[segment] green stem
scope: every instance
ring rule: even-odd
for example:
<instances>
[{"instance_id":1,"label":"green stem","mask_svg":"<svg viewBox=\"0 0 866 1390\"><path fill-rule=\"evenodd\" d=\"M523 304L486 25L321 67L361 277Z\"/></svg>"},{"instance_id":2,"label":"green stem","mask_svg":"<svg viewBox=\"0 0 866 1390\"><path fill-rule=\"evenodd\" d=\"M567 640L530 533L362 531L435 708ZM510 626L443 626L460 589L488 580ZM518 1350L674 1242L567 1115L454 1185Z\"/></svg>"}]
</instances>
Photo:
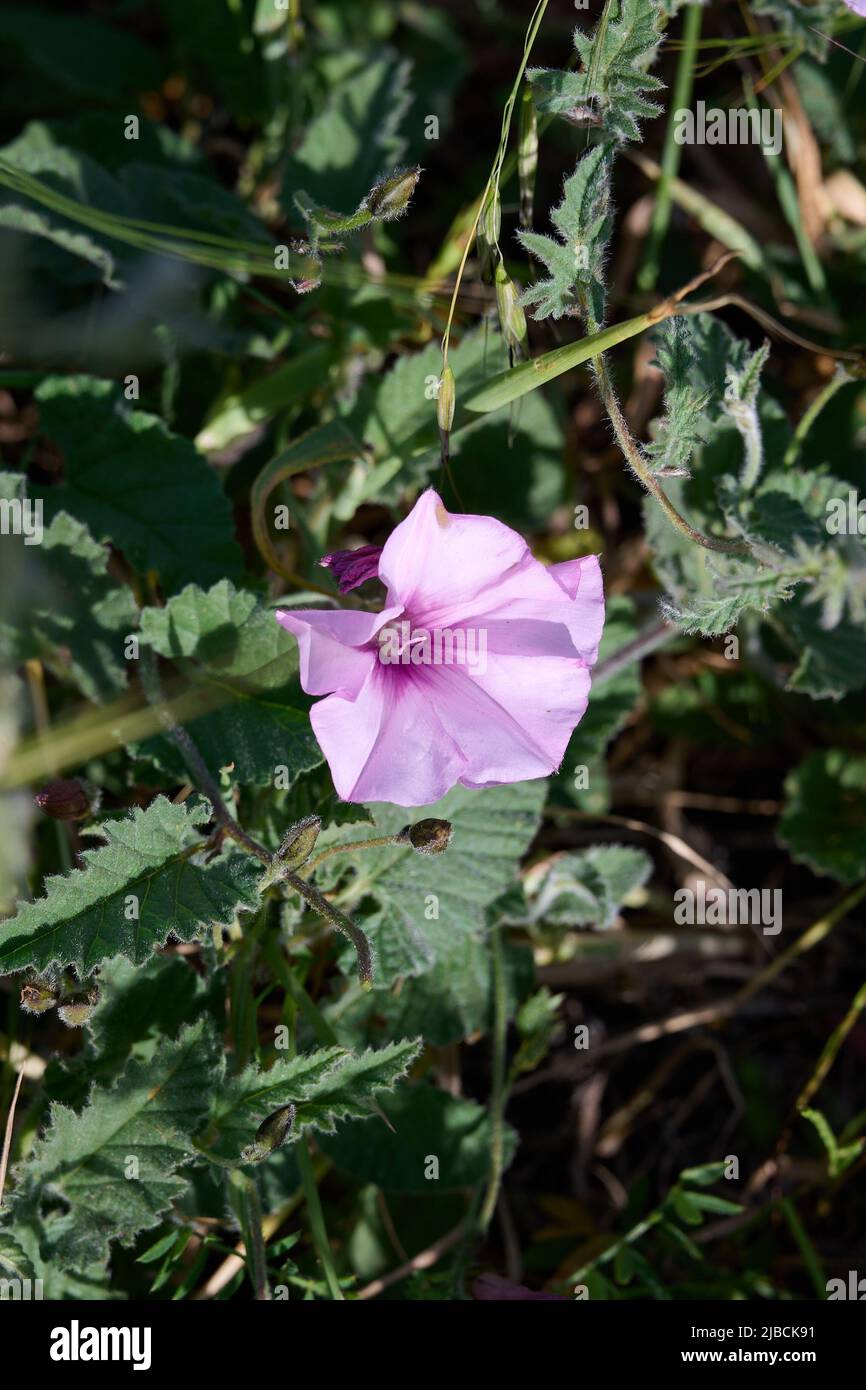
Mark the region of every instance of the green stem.
<instances>
[{"instance_id":1,"label":"green stem","mask_svg":"<svg viewBox=\"0 0 866 1390\"><path fill-rule=\"evenodd\" d=\"M490 1112L491 1134L490 1174L484 1201L479 1216L479 1230L486 1231L494 1213L500 1192L504 1159L504 1117L507 1098L506 1067L507 1002L505 989L503 927L497 926L492 930L491 943L494 1017L493 1022L493 1046L492 1091Z\"/></svg>"},{"instance_id":2,"label":"green stem","mask_svg":"<svg viewBox=\"0 0 866 1390\"><path fill-rule=\"evenodd\" d=\"M644 262L638 277L638 287L645 292L655 288L659 272L661 248L668 231L672 205L671 181L678 173L682 147L675 138L676 112L688 107L691 99L698 43L702 20L702 10L699 4L689 4L686 9L683 29L682 44L666 131L661 170L651 224L646 246Z\"/></svg>"},{"instance_id":3,"label":"green stem","mask_svg":"<svg viewBox=\"0 0 866 1390\"><path fill-rule=\"evenodd\" d=\"M155 711L167 734L179 749L189 770L201 789L211 802L215 820L229 836L269 866L274 858L270 851L246 833L229 812L223 800L221 792L191 736L177 722L163 698L156 655L150 647L144 645L141 656L140 669L142 685L147 701Z\"/></svg>"},{"instance_id":4,"label":"green stem","mask_svg":"<svg viewBox=\"0 0 866 1390\"><path fill-rule=\"evenodd\" d=\"M285 958L277 940L272 936L267 939L263 947L263 954L279 982L307 1022L318 1041L326 1046L341 1045L337 1036L325 1017L298 980Z\"/></svg>"},{"instance_id":5,"label":"green stem","mask_svg":"<svg viewBox=\"0 0 866 1390\"><path fill-rule=\"evenodd\" d=\"M344 1301L344 1296L339 1284L334 1265L320 1198L310 1155L306 1140L303 1135L294 1149L305 1199L312 1237L332 1300L337 1301Z\"/></svg>"},{"instance_id":6,"label":"green stem","mask_svg":"<svg viewBox=\"0 0 866 1390\"><path fill-rule=\"evenodd\" d=\"M797 462L804 442L815 421L824 408L840 389L854 380L842 366L818 393L801 418L796 427L783 458L784 465L789 467Z\"/></svg>"},{"instance_id":7,"label":"green stem","mask_svg":"<svg viewBox=\"0 0 866 1390\"><path fill-rule=\"evenodd\" d=\"M361 930L342 911L329 901L311 884L293 872L287 870L284 874L284 881L290 884L304 900L350 940L355 948L358 960L359 979L363 989L372 989L373 971L372 955L368 939Z\"/></svg>"},{"instance_id":8,"label":"green stem","mask_svg":"<svg viewBox=\"0 0 866 1390\"><path fill-rule=\"evenodd\" d=\"M465 266L475 238L482 213L492 190L499 187L502 176L513 110L533 45L549 0L540 0L533 13L527 30L522 58L514 83L504 108L498 149L489 178L479 201L476 214L465 245L455 280L445 329L442 340L443 370L447 367L451 328ZM517 158L515 154L513 168L517 167Z\"/></svg>"},{"instance_id":9,"label":"green stem","mask_svg":"<svg viewBox=\"0 0 866 1390\"><path fill-rule=\"evenodd\" d=\"M323 850L305 865L305 873L309 874L323 862L332 856L339 853L346 853L373 848L380 848L405 844L396 837L389 835L332 845Z\"/></svg>"},{"instance_id":10,"label":"green stem","mask_svg":"<svg viewBox=\"0 0 866 1390\"><path fill-rule=\"evenodd\" d=\"M262 1227L262 1213L257 1184L252 1176L237 1169L233 1169L229 1178L234 1204L239 1220L246 1253L247 1267L256 1301L270 1301L265 1242Z\"/></svg>"},{"instance_id":11,"label":"green stem","mask_svg":"<svg viewBox=\"0 0 866 1390\"><path fill-rule=\"evenodd\" d=\"M641 449L632 436L616 396L604 356L599 354L592 362L603 403L610 419L619 445L629 467L644 487L657 501L670 522L693 542L713 551L728 554L748 553L749 547L746 542L721 540L705 535L692 526L681 514L669 498L645 461ZM598 332L598 325L587 314L587 328L590 333Z\"/></svg>"}]
</instances>

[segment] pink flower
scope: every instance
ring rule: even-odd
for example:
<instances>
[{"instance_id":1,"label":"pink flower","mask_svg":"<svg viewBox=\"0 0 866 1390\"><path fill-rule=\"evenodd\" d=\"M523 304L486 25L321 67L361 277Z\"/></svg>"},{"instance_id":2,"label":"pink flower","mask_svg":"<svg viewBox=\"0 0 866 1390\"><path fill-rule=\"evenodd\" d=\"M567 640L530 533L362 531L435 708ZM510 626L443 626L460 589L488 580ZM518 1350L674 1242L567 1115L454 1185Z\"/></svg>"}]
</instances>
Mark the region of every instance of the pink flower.
<instances>
[{"instance_id":1,"label":"pink flower","mask_svg":"<svg viewBox=\"0 0 866 1390\"><path fill-rule=\"evenodd\" d=\"M388 590L381 613L326 610L277 611L276 619L299 639L301 685L310 694L328 696L314 705L310 718L341 798L356 801L388 801L407 808L436 802L455 784L478 788L546 776L559 766L573 730L585 711L605 613L599 559L589 556L544 568L518 534L491 517L447 513L433 489L426 491L385 543L377 569Z\"/></svg>"},{"instance_id":2,"label":"pink flower","mask_svg":"<svg viewBox=\"0 0 866 1390\"><path fill-rule=\"evenodd\" d=\"M844 0L847 6L860 17L866 17L866 0Z\"/></svg>"}]
</instances>

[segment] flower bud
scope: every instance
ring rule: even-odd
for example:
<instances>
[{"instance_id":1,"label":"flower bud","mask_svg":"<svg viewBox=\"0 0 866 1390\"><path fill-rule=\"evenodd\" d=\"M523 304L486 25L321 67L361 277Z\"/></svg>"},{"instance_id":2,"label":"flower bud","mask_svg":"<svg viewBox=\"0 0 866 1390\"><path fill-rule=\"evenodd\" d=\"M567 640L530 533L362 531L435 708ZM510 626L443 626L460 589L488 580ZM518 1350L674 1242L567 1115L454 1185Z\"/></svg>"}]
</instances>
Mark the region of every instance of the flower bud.
<instances>
[{"instance_id":1,"label":"flower bud","mask_svg":"<svg viewBox=\"0 0 866 1390\"><path fill-rule=\"evenodd\" d=\"M426 855L437 855L445 852L451 841L453 833L453 826L446 820L428 818L403 828L395 838L398 842L410 844L416 852Z\"/></svg>"},{"instance_id":2,"label":"flower bud","mask_svg":"<svg viewBox=\"0 0 866 1390\"><path fill-rule=\"evenodd\" d=\"M516 357L523 357L527 338L527 330L525 314L518 301L517 289L502 263L497 266L495 277L497 308L503 335L510 350Z\"/></svg>"},{"instance_id":3,"label":"flower bud","mask_svg":"<svg viewBox=\"0 0 866 1390\"><path fill-rule=\"evenodd\" d=\"M501 258L498 245L501 225L501 208L498 189L494 187L483 206L477 229L477 246L482 282L487 285L493 285L495 270Z\"/></svg>"},{"instance_id":4,"label":"flower bud","mask_svg":"<svg viewBox=\"0 0 866 1390\"><path fill-rule=\"evenodd\" d=\"M85 783L80 778L54 780L47 784L34 798L35 802L46 815L59 820L82 820L92 813L92 798Z\"/></svg>"},{"instance_id":5,"label":"flower bud","mask_svg":"<svg viewBox=\"0 0 866 1390\"><path fill-rule=\"evenodd\" d=\"M282 867L291 871L301 867L310 856L314 848L322 827L321 818L316 815L312 815L292 825L285 835L277 852L277 857Z\"/></svg>"},{"instance_id":6,"label":"flower bud","mask_svg":"<svg viewBox=\"0 0 866 1390\"><path fill-rule=\"evenodd\" d=\"M387 178L380 181L372 188L366 199L367 208L373 218L379 220L391 220L401 215L406 210L422 171L419 165L412 168L396 171Z\"/></svg>"},{"instance_id":7,"label":"flower bud","mask_svg":"<svg viewBox=\"0 0 866 1390\"><path fill-rule=\"evenodd\" d=\"M36 1015L42 1014L54 1008L57 1002L57 995L55 989L50 985L43 981L37 979L28 981L22 988L20 995L20 1006L24 1012Z\"/></svg>"},{"instance_id":8,"label":"flower bud","mask_svg":"<svg viewBox=\"0 0 866 1390\"><path fill-rule=\"evenodd\" d=\"M526 84L522 95L519 118L518 157L518 170L520 197L520 226L525 229L531 228L533 216L534 189L538 157L538 140L537 117L531 87Z\"/></svg>"},{"instance_id":9,"label":"flower bud","mask_svg":"<svg viewBox=\"0 0 866 1390\"><path fill-rule=\"evenodd\" d=\"M86 992L83 992L65 999L58 1007L58 1015L66 1026L73 1028L80 1027L87 1023L93 1013L99 998L98 990L93 988Z\"/></svg>"},{"instance_id":10,"label":"flower bud","mask_svg":"<svg viewBox=\"0 0 866 1390\"><path fill-rule=\"evenodd\" d=\"M264 1120L257 1130L254 1142L243 1149L240 1156L242 1161L250 1163L261 1161L280 1148L286 1141L292 1129L295 1120L296 1108L294 1104L288 1104L275 1111Z\"/></svg>"},{"instance_id":11,"label":"flower bud","mask_svg":"<svg viewBox=\"0 0 866 1390\"><path fill-rule=\"evenodd\" d=\"M340 592L347 593L370 579L378 577L378 565L383 547L372 545L365 545L353 551L337 551L322 557L319 562L320 566L330 569L334 575Z\"/></svg>"},{"instance_id":12,"label":"flower bud","mask_svg":"<svg viewBox=\"0 0 866 1390\"><path fill-rule=\"evenodd\" d=\"M455 399L456 399L454 374L450 366L445 366L440 379L437 401L437 420L440 431L447 433L452 429L455 410Z\"/></svg>"}]
</instances>

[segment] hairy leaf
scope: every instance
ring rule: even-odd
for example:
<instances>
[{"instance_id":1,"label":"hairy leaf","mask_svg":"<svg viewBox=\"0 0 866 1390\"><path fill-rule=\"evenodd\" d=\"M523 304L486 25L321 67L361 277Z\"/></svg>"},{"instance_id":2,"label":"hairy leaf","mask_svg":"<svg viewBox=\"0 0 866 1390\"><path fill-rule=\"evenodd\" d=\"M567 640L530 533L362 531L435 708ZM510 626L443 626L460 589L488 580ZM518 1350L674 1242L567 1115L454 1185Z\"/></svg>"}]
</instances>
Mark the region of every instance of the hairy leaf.
<instances>
[{"instance_id":1,"label":"hairy leaf","mask_svg":"<svg viewBox=\"0 0 866 1390\"><path fill-rule=\"evenodd\" d=\"M207 864L197 864L187 851L202 842L195 831L211 814L206 803L176 805L160 795L145 811L137 807L129 817L103 823L106 845L82 852L83 868L46 880L44 898L20 906L16 915L0 924L0 973L31 967L42 972L52 965L74 965L81 976L90 973L103 959L121 953L139 965L171 935L186 942L209 930L212 923L229 924L243 908L250 910L258 904L256 881L260 871L246 855L230 854Z\"/></svg>"},{"instance_id":2,"label":"hairy leaf","mask_svg":"<svg viewBox=\"0 0 866 1390\"><path fill-rule=\"evenodd\" d=\"M393 1130L382 1123L349 1123L333 1135L324 1135L316 1142L338 1167L359 1181L373 1183L384 1191L429 1195L432 1186L437 1192L475 1186L484 1180L489 1170L490 1122L488 1113L474 1101L451 1095L427 1085L404 1086L386 1100L382 1107ZM505 1131L505 1166L510 1162L517 1138L509 1126ZM429 1176L431 1155L437 1160L435 1183Z\"/></svg>"},{"instance_id":3,"label":"hairy leaf","mask_svg":"<svg viewBox=\"0 0 866 1390\"><path fill-rule=\"evenodd\" d=\"M188 1027L176 1042L165 1040L147 1064L133 1060L110 1090L96 1086L86 1107L79 1113L60 1105L52 1108L49 1132L36 1146L26 1168L27 1184L67 1203L66 1210L45 1220L50 1249L74 1268L105 1257L112 1239L127 1245L139 1231L152 1227L185 1187L177 1172L194 1154L193 1136L207 1113L214 1070L220 1055L219 1041L210 1026L201 1021Z\"/></svg>"},{"instance_id":4,"label":"hairy leaf","mask_svg":"<svg viewBox=\"0 0 866 1390\"><path fill-rule=\"evenodd\" d=\"M622 141L641 139L639 120L656 116L661 108L644 94L661 90L664 84L645 71L655 57L664 16L655 0L614 0L609 14L603 14L591 36L576 28L573 37L581 64L579 72L529 68L527 73L539 113L558 114L579 125L600 119L603 129Z\"/></svg>"},{"instance_id":5,"label":"hairy leaf","mask_svg":"<svg viewBox=\"0 0 866 1390\"><path fill-rule=\"evenodd\" d=\"M652 862L642 850L622 845L599 845L583 851L565 853L537 866L527 874L524 885L529 903L528 921L567 927L590 925L603 931L613 925L624 898L647 881L652 871Z\"/></svg>"},{"instance_id":6,"label":"hairy leaf","mask_svg":"<svg viewBox=\"0 0 866 1390\"><path fill-rule=\"evenodd\" d=\"M316 767L323 759L309 724L309 700L302 694L297 677L298 661L296 640L277 622L273 613L249 590L239 590L227 579L206 591L190 585L161 608L148 608L142 612L142 640L160 655L178 661L209 712L190 720L189 730L211 770L233 764L232 775L237 782L274 786L277 769L284 769L282 786L288 786L300 772ZM180 772L183 765L177 748L163 737L145 742L139 750L170 771Z\"/></svg>"},{"instance_id":7,"label":"hairy leaf","mask_svg":"<svg viewBox=\"0 0 866 1390\"><path fill-rule=\"evenodd\" d=\"M580 159L573 174L565 181L562 202L551 211L551 218L560 240L523 230L517 233L522 245L546 265L548 277L529 287L521 296L521 304L535 308L535 319L560 318L584 297L589 301L594 319L600 323L604 317L604 294L603 261L610 230L609 204L610 192L610 152L607 145L598 145Z\"/></svg>"}]
</instances>

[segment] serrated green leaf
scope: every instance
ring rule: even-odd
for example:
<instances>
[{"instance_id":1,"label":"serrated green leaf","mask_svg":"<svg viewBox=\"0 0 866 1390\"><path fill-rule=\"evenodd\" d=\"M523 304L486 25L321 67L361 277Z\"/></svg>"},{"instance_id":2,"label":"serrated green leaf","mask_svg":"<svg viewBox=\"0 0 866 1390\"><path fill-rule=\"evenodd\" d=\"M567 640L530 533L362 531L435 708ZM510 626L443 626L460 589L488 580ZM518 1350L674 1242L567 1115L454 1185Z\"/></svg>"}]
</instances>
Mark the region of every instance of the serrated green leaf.
<instances>
[{"instance_id":1,"label":"serrated green leaf","mask_svg":"<svg viewBox=\"0 0 866 1390\"><path fill-rule=\"evenodd\" d=\"M406 1073L421 1049L421 1040L417 1038L397 1041L347 1057L312 1086L297 1108L296 1130L308 1127L326 1134L334 1134L337 1120L371 1118L370 1104L381 1091L390 1091Z\"/></svg>"},{"instance_id":2,"label":"serrated green leaf","mask_svg":"<svg viewBox=\"0 0 866 1390\"><path fill-rule=\"evenodd\" d=\"M4 1279L33 1280L36 1276L32 1263L22 1248L9 1230L4 1228L0 1228L0 1270Z\"/></svg>"},{"instance_id":3,"label":"serrated green leaf","mask_svg":"<svg viewBox=\"0 0 866 1390\"><path fill-rule=\"evenodd\" d=\"M309 1095L321 1078L334 1070L347 1054L342 1047L334 1046L286 1059L278 1058L267 1071L253 1064L220 1087L211 1119L216 1134L207 1136L207 1149L230 1161L239 1161L242 1150L253 1142L258 1126L273 1112L290 1103L298 1104ZM290 1142L298 1136L291 1135Z\"/></svg>"},{"instance_id":4,"label":"serrated green leaf","mask_svg":"<svg viewBox=\"0 0 866 1390\"><path fill-rule=\"evenodd\" d=\"M704 437L702 422L709 391L696 389L694 375L696 360L692 327L685 318L673 318L662 324L655 335L656 349L655 365L661 369L665 378L665 411L653 440L645 452L652 461L654 471L659 474L687 474L693 455Z\"/></svg>"},{"instance_id":5,"label":"serrated green leaf","mask_svg":"<svg viewBox=\"0 0 866 1390\"><path fill-rule=\"evenodd\" d=\"M353 1011L348 1011L339 1021L340 1032L356 1038L355 1025L359 1020L366 1024L366 1032L359 1035L375 1040L383 1019L389 1034L399 1036L417 1033L434 1046L445 1046L490 1030L493 1017L493 981L490 946L487 939L459 932L439 946L434 965L422 974L404 979L399 990L374 990L372 996L361 999ZM513 1017L518 1001L533 986L534 970L531 950L505 942L504 957L506 1015ZM491 930L496 924L498 915L495 904L485 913Z\"/></svg>"},{"instance_id":6,"label":"serrated green leaf","mask_svg":"<svg viewBox=\"0 0 866 1390\"><path fill-rule=\"evenodd\" d=\"M562 202L551 211L551 218L560 240L527 231L518 231L518 237L524 247L545 264L549 276L525 290L520 298L521 304L534 307L536 320L561 317L574 306L578 297L583 296L591 303L593 319L600 323L604 317L604 293L603 262L610 229L609 207L610 189L610 153L608 145L598 145L579 160L573 174L565 181Z\"/></svg>"},{"instance_id":7,"label":"serrated green leaf","mask_svg":"<svg viewBox=\"0 0 866 1390\"><path fill-rule=\"evenodd\" d=\"M827 749L809 755L787 778L785 784L785 804L779 824L779 837L797 861L806 863L816 874L826 874L846 884L856 883L866 875L866 758L841 749Z\"/></svg>"},{"instance_id":8,"label":"serrated green leaf","mask_svg":"<svg viewBox=\"0 0 866 1390\"><path fill-rule=\"evenodd\" d=\"M45 897L21 906L16 915L0 924L0 973L29 968L44 971L54 964L74 966L82 978L106 958L120 953L140 965L171 935L188 942L208 930L212 923L229 924L243 908L251 910L258 904L257 881L261 869L246 856L231 854L207 864L197 864L185 851L202 842L195 832L211 815L206 803L176 805L160 795L145 811L137 807L129 817L103 823L106 845L82 852L83 868L45 880Z\"/></svg>"},{"instance_id":9,"label":"serrated green leaf","mask_svg":"<svg viewBox=\"0 0 866 1390\"><path fill-rule=\"evenodd\" d=\"M35 1147L23 1171L27 1185L61 1198L68 1205L62 1214L53 1213L45 1222L46 1236L55 1255L77 1268L90 1261L104 1259L113 1239L127 1245L137 1233L153 1226L185 1187L176 1173L194 1155L193 1135L207 1112L213 1075L222 1051L212 1027L203 1020L187 1028L176 1042L164 1041L149 1063L132 1061L111 1089L95 1088L87 1106L79 1113L62 1106L52 1108L49 1132Z\"/></svg>"},{"instance_id":10,"label":"serrated green leaf","mask_svg":"<svg viewBox=\"0 0 866 1390\"><path fill-rule=\"evenodd\" d=\"M189 730L207 764L213 769L234 764L233 777L238 782L274 786L277 767L286 768L284 787L301 773L319 765L323 759L309 723L309 700L301 693L298 677L297 643L253 593L236 589L229 580L222 580L207 591L190 585L161 608L144 609L141 619L141 639L160 655L180 662L207 704L217 706L189 723ZM164 738L145 741L139 751L170 771L179 772L183 763L175 746Z\"/></svg>"},{"instance_id":11,"label":"serrated green leaf","mask_svg":"<svg viewBox=\"0 0 866 1390\"><path fill-rule=\"evenodd\" d=\"M208 584L224 576L237 576L241 567L241 553L234 538L231 507L217 479L189 442L170 432L158 417L128 407L119 385L86 376L48 377L36 391L41 432L61 449L65 461L63 482L43 491L46 515L49 519L64 509L86 524L96 540L112 542L139 571L156 570L169 592L190 581Z\"/></svg>"},{"instance_id":12,"label":"serrated green leaf","mask_svg":"<svg viewBox=\"0 0 866 1390\"><path fill-rule=\"evenodd\" d=\"M653 0L614 0L611 11L603 14L591 36L580 29L574 30L574 42L582 65L578 72L534 68L527 71L538 112L562 115L579 125L587 123L593 116L600 117L603 129L621 141L639 140L641 136L639 121L657 115L661 108L644 94L661 90L664 84L645 71L655 57L664 17L661 7Z\"/></svg>"}]
</instances>

